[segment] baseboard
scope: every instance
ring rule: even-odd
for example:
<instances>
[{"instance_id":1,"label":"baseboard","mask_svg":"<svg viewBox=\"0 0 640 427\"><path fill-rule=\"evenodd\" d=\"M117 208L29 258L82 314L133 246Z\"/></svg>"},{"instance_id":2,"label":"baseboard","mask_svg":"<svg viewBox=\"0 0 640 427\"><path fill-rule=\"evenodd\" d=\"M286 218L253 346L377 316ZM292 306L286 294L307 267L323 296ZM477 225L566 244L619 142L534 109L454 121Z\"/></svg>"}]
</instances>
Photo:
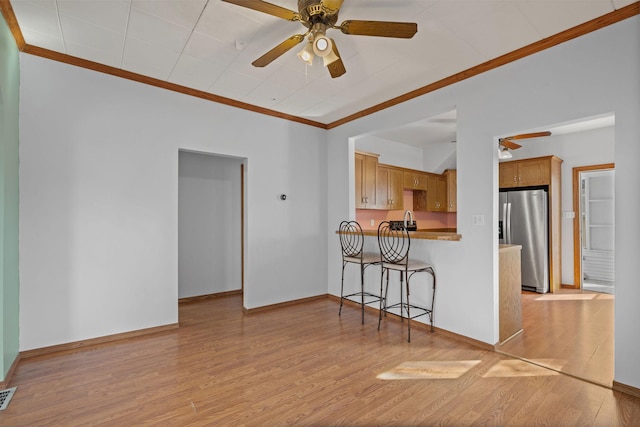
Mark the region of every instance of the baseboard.
<instances>
[{"instance_id":1,"label":"baseboard","mask_svg":"<svg viewBox=\"0 0 640 427\"><path fill-rule=\"evenodd\" d=\"M484 350L490 351L494 351L494 345L478 340L472 338L464 335L459 334L443 329L436 327L436 331L442 335L458 341L466 343Z\"/></svg>"},{"instance_id":2,"label":"baseboard","mask_svg":"<svg viewBox=\"0 0 640 427\"><path fill-rule=\"evenodd\" d=\"M494 351L494 346L490 344L459 334L434 326L434 332L451 339L478 347L484 350ZM414 321L411 323L412 329L427 331L431 330L430 324ZM360 304L351 300L345 299L343 304L359 308ZM386 317L392 319L395 321L401 321L401 316L388 312ZM374 313L378 313L380 309L365 305L365 311ZM339 303L341 299L339 296L328 294L328 298Z\"/></svg>"},{"instance_id":3,"label":"baseboard","mask_svg":"<svg viewBox=\"0 0 640 427\"><path fill-rule=\"evenodd\" d=\"M329 296L326 294L316 296L278 303L249 309L243 308L244 314L249 314L276 309L289 306L296 305L313 301L323 299L325 299Z\"/></svg>"},{"instance_id":4,"label":"baseboard","mask_svg":"<svg viewBox=\"0 0 640 427\"><path fill-rule=\"evenodd\" d=\"M612 389L615 391L621 392L636 397L640 398L640 388L638 388L621 383L618 382L614 380L612 385Z\"/></svg>"},{"instance_id":5,"label":"baseboard","mask_svg":"<svg viewBox=\"0 0 640 427\"><path fill-rule=\"evenodd\" d=\"M12 377L16 369L21 358L20 354L18 354L11 365L3 381L0 381L0 389L4 390L4 389L8 388Z\"/></svg>"},{"instance_id":6,"label":"baseboard","mask_svg":"<svg viewBox=\"0 0 640 427\"><path fill-rule=\"evenodd\" d=\"M66 351L82 349L88 347L100 345L118 341L175 329L179 327L178 323L132 331L95 338L62 344L40 348L20 352L20 358L24 359Z\"/></svg>"},{"instance_id":7,"label":"baseboard","mask_svg":"<svg viewBox=\"0 0 640 427\"><path fill-rule=\"evenodd\" d=\"M197 302L200 302L204 300L214 299L232 296L241 295L243 294L242 288L237 290L235 290L203 295L181 298L178 301L179 304L185 304Z\"/></svg>"}]
</instances>

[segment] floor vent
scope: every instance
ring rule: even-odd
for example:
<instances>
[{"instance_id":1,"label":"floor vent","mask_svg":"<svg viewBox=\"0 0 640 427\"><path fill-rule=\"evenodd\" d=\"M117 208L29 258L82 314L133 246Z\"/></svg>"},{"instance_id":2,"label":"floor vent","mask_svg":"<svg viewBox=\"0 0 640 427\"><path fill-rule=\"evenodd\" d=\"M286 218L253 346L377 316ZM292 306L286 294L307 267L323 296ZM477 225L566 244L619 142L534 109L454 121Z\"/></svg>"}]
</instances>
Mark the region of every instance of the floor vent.
<instances>
[{"instance_id":1,"label":"floor vent","mask_svg":"<svg viewBox=\"0 0 640 427\"><path fill-rule=\"evenodd\" d=\"M12 388L7 389L3 390L0 390L0 411L5 410L9 404L17 388L18 387L14 387Z\"/></svg>"}]
</instances>

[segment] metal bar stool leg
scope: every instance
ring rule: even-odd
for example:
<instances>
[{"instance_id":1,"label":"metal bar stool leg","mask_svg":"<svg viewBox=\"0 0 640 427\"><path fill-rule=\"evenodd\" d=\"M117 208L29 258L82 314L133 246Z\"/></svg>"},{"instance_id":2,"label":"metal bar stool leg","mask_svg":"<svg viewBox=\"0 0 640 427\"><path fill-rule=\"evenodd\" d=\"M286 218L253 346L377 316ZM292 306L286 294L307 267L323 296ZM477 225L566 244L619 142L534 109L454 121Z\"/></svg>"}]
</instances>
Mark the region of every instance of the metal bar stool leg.
<instances>
[{"instance_id":1,"label":"metal bar stool leg","mask_svg":"<svg viewBox=\"0 0 640 427\"><path fill-rule=\"evenodd\" d=\"M408 336L408 342L411 342L411 330L410 325L411 321L410 308L410 301L409 294L410 296L409 280L409 276L407 276L406 281L406 290L407 310L407 316Z\"/></svg>"},{"instance_id":2,"label":"metal bar stool leg","mask_svg":"<svg viewBox=\"0 0 640 427\"><path fill-rule=\"evenodd\" d=\"M434 315L435 301L436 281L436 277L435 272L431 268L429 272L430 272L433 278L432 299L431 311L430 315L431 327L431 332L434 332Z\"/></svg>"},{"instance_id":3,"label":"metal bar stool leg","mask_svg":"<svg viewBox=\"0 0 640 427\"><path fill-rule=\"evenodd\" d=\"M346 264L347 263L343 262L342 265L341 285L341 295L339 311L339 316L341 316L341 311L343 306L344 296L344 272Z\"/></svg>"},{"instance_id":4,"label":"metal bar stool leg","mask_svg":"<svg viewBox=\"0 0 640 427\"><path fill-rule=\"evenodd\" d=\"M365 268L364 264L360 264L361 274L361 308L362 324L364 324L364 319L365 303L364 282L364 272Z\"/></svg>"},{"instance_id":5,"label":"metal bar stool leg","mask_svg":"<svg viewBox=\"0 0 640 427\"><path fill-rule=\"evenodd\" d=\"M400 312L401 322L404 322L403 308L404 306L403 289L404 281L404 274L401 270L400 275Z\"/></svg>"},{"instance_id":6,"label":"metal bar stool leg","mask_svg":"<svg viewBox=\"0 0 640 427\"><path fill-rule=\"evenodd\" d=\"M381 270L380 291L380 304L379 315L378 330L380 330L381 321L383 312L384 312L386 317L386 305L388 286L388 279L389 271L382 266ZM387 276L387 280L386 287L384 287L384 283L385 271ZM384 288L384 295L383 292L383 286Z\"/></svg>"}]
</instances>

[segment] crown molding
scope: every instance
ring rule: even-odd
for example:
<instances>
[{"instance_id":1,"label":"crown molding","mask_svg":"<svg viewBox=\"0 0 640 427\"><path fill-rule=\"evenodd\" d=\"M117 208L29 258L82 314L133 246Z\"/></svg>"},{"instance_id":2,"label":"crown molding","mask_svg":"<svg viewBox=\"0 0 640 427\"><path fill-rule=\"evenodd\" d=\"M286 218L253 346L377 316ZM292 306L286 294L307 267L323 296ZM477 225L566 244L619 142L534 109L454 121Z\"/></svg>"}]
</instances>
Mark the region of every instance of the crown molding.
<instances>
[{"instance_id":1,"label":"crown molding","mask_svg":"<svg viewBox=\"0 0 640 427\"><path fill-rule=\"evenodd\" d=\"M386 101L328 124L326 129L331 129L352 121L366 116L453 84L483 73L568 41L640 14L640 2L637 2L597 18L511 52L438 81Z\"/></svg>"},{"instance_id":2,"label":"crown molding","mask_svg":"<svg viewBox=\"0 0 640 427\"><path fill-rule=\"evenodd\" d=\"M473 67L422 87L327 124L297 116L287 114L198 90L109 66L50 50L26 44L9 0L0 0L0 10L14 37L18 48L22 52L131 80L226 105L323 129L332 129L347 123L456 83L566 42L640 14L640 1L631 4L597 18Z\"/></svg>"},{"instance_id":3,"label":"crown molding","mask_svg":"<svg viewBox=\"0 0 640 427\"><path fill-rule=\"evenodd\" d=\"M26 45L24 38L20 29L12 7L9 0L0 0L0 10L16 42L16 44L19 50L22 51Z\"/></svg>"}]
</instances>

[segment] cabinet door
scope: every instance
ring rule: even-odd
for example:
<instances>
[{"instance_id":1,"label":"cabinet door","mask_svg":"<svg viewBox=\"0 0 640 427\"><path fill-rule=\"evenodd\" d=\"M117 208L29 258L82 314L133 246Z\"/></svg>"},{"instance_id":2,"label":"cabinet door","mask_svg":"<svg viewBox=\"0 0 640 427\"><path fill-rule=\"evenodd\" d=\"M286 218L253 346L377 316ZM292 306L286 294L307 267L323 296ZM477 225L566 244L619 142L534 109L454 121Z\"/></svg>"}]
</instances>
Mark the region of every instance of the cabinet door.
<instances>
[{"instance_id":1,"label":"cabinet door","mask_svg":"<svg viewBox=\"0 0 640 427\"><path fill-rule=\"evenodd\" d=\"M550 172L549 161L545 159L541 160L527 160L518 162L518 180L519 186L548 185L549 183Z\"/></svg>"},{"instance_id":2,"label":"cabinet door","mask_svg":"<svg viewBox=\"0 0 640 427\"><path fill-rule=\"evenodd\" d=\"M509 188L518 186L518 171L517 162L503 162L499 164L499 188Z\"/></svg>"},{"instance_id":3,"label":"cabinet door","mask_svg":"<svg viewBox=\"0 0 640 427\"><path fill-rule=\"evenodd\" d=\"M449 212L457 212L457 174L456 170L449 170L445 172L447 191L446 204L447 202L446 211Z\"/></svg>"},{"instance_id":4,"label":"cabinet door","mask_svg":"<svg viewBox=\"0 0 640 427\"><path fill-rule=\"evenodd\" d=\"M433 174L429 174L428 177L427 200L427 211L440 212L445 210L446 205L445 201L446 193L446 182L443 176Z\"/></svg>"},{"instance_id":5,"label":"cabinet door","mask_svg":"<svg viewBox=\"0 0 640 427\"><path fill-rule=\"evenodd\" d=\"M399 210L403 209L403 171L395 169L390 169L388 179L389 177L388 187L389 199L392 201L389 205L389 209L394 210Z\"/></svg>"},{"instance_id":6,"label":"cabinet door","mask_svg":"<svg viewBox=\"0 0 640 427\"><path fill-rule=\"evenodd\" d=\"M447 181L445 176L438 176L437 185L438 211L443 212L447 211Z\"/></svg>"},{"instance_id":7,"label":"cabinet door","mask_svg":"<svg viewBox=\"0 0 640 427\"><path fill-rule=\"evenodd\" d=\"M383 166L378 166L377 177L377 199L378 203L377 208L382 209L391 210L402 209L403 203L402 199L403 181L403 176L402 171L394 168Z\"/></svg>"},{"instance_id":8,"label":"cabinet door","mask_svg":"<svg viewBox=\"0 0 640 427\"><path fill-rule=\"evenodd\" d=\"M410 190L427 190L427 174L418 172L412 172L405 171L403 174L403 188Z\"/></svg>"},{"instance_id":9,"label":"cabinet door","mask_svg":"<svg viewBox=\"0 0 640 427\"><path fill-rule=\"evenodd\" d=\"M378 166L377 173L377 187L376 194L377 204L377 208L382 209L389 209L390 202L388 186L389 180L389 168L382 166Z\"/></svg>"},{"instance_id":10,"label":"cabinet door","mask_svg":"<svg viewBox=\"0 0 640 427\"><path fill-rule=\"evenodd\" d=\"M371 209L376 207L376 201L377 171L378 161L377 157L359 153L355 153L355 196L356 208L367 208Z\"/></svg>"}]
</instances>

